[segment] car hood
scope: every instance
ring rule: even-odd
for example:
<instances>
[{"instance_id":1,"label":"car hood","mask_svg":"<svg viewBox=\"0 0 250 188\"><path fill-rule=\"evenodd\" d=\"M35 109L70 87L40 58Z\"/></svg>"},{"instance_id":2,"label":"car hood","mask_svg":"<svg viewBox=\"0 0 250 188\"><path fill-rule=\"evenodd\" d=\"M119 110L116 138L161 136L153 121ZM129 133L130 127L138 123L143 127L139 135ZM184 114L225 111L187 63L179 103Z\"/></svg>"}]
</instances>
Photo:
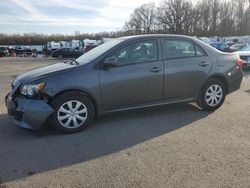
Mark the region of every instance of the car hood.
<instances>
[{"instance_id":1,"label":"car hood","mask_svg":"<svg viewBox=\"0 0 250 188\"><path fill-rule=\"evenodd\" d=\"M68 72L74 69L77 65L73 65L64 63L59 63L55 64L39 68L29 71L17 77L13 84L15 85L16 82L23 83L34 82L42 78L46 78L46 77L58 74L60 74Z\"/></svg>"}]
</instances>

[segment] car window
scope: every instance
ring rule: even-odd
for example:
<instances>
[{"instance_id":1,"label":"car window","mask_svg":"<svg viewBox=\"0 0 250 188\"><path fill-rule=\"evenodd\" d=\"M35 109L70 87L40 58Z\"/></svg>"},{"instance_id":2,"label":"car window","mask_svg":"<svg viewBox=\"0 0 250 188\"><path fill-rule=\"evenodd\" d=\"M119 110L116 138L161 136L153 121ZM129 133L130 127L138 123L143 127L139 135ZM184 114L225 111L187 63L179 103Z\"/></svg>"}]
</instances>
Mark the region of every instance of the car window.
<instances>
[{"instance_id":1,"label":"car window","mask_svg":"<svg viewBox=\"0 0 250 188\"><path fill-rule=\"evenodd\" d=\"M75 50L71 48L69 50L70 52L74 52Z\"/></svg>"},{"instance_id":2,"label":"car window","mask_svg":"<svg viewBox=\"0 0 250 188\"><path fill-rule=\"evenodd\" d=\"M116 57L118 62L118 65L122 65L126 64L137 63L153 61L157 60L157 41L155 40L147 40L149 41L138 42L130 44L122 48L113 54L112 56Z\"/></svg>"},{"instance_id":3,"label":"car window","mask_svg":"<svg viewBox=\"0 0 250 188\"><path fill-rule=\"evenodd\" d=\"M194 57L196 56L195 47L194 49L194 44L192 42L183 40L173 39L166 39L168 40L164 40L164 47L167 60L168 59L181 58L190 57Z\"/></svg>"},{"instance_id":4,"label":"car window","mask_svg":"<svg viewBox=\"0 0 250 188\"><path fill-rule=\"evenodd\" d=\"M206 56L206 53L205 52L200 46L196 45L195 44L196 56L200 57L201 56Z\"/></svg>"}]
</instances>

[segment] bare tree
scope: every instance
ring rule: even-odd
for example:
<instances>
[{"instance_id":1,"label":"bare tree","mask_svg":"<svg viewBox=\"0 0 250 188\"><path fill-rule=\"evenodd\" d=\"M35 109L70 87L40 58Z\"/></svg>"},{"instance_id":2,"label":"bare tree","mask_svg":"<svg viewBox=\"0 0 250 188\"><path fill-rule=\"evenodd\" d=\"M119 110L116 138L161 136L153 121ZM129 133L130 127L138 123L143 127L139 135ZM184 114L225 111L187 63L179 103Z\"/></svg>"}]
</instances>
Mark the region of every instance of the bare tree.
<instances>
[{"instance_id":1,"label":"bare tree","mask_svg":"<svg viewBox=\"0 0 250 188\"><path fill-rule=\"evenodd\" d=\"M235 3L236 1L237 12L236 10L236 14L237 30L238 34L243 34L244 20L244 14L245 10L244 9L246 1L247 0L236 0Z\"/></svg>"},{"instance_id":2,"label":"bare tree","mask_svg":"<svg viewBox=\"0 0 250 188\"><path fill-rule=\"evenodd\" d=\"M220 22L219 23L219 31L220 35L225 36L236 34L235 29L235 19L236 9L234 3L228 2L223 2L220 7L219 18Z\"/></svg>"},{"instance_id":3,"label":"bare tree","mask_svg":"<svg viewBox=\"0 0 250 188\"><path fill-rule=\"evenodd\" d=\"M155 5L154 3L147 3L149 4L144 4L141 6L135 9L133 13L131 14L130 19L125 25L125 27L126 29L134 31L137 34L146 34L153 33L155 29L156 23L156 18L155 14L156 10Z\"/></svg>"},{"instance_id":4,"label":"bare tree","mask_svg":"<svg viewBox=\"0 0 250 188\"><path fill-rule=\"evenodd\" d=\"M210 33L214 35L217 35L217 29L218 21L218 17L220 12L220 8L221 4L220 4L219 0L214 0L212 1L211 12L211 26L210 30L211 29Z\"/></svg>"},{"instance_id":5,"label":"bare tree","mask_svg":"<svg viewBox=\"0 0 250 188\"><path fill-rule=\"evenodd\" d=\"M200 13L200 18L198 22L197 33L200 35L209 35L209 32L211 25L210 26L211 20L211 1L209 0L203 0L198 3L197 8L199 9Z\"/></svg>"},{"instance_id":6,"label":"bare tree","mask_svg":"<svg viewBox=\"0 0 250 188\"><path fill-rule=\"evenodd\" d=\"M192 19L193 14L193 10L191 2L187 0L164 0L160 5L158 8L158 14L157 19L158 17L158 22L163 30L166 32L171 33L179 33L177 34L189 33L189 29L192 23L190 19Z\"/></svg>"},{"instance_id":7,"label":"bare tree","mask_svg":"<svg viewBox=\"0 0 250 188\"><path fill-rule=\"evenodd\" d=\"M249 34L250 28L250 0L249 0L248 5L248 6L245 11L244 18L243 20L244 24L243 31L244 29L244 34Z\"/></svg>"}]
</instances>

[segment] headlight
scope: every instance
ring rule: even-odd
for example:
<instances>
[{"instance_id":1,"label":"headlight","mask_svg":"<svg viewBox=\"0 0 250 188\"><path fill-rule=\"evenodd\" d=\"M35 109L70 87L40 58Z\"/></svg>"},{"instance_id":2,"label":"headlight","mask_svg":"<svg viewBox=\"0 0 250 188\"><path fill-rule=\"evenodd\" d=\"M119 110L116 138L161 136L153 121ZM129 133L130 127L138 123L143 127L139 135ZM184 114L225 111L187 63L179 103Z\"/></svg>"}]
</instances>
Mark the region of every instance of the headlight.
<instances>
[{"instance_id":1,"label":"headlight","mask_svg":"<svg viewBox=\"0 0 250 188\"><path fill-rule=\"evenodd\" d=\"M45 88L46 84L47 83L43 82L41 83L32 85L26 84L28 85L22 85L20 88L20 93L25 96L32 97L36 95Z\"/></svg>"}]
</instances>

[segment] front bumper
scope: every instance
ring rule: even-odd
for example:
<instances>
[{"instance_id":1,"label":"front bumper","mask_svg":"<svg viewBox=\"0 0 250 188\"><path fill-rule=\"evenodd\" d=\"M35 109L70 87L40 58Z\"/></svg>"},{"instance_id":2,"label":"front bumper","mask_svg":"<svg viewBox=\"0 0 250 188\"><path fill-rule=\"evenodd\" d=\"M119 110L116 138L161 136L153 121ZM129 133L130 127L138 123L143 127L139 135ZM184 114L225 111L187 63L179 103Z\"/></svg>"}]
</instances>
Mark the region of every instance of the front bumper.
<instances>
[{"instance_id":1,"label":"front bumper","mask_svg":"<svg viewBox=\"0 0 250 188\"><path fill-rule=\"evenodd\" d=\"M34 99L30 99L20 96L13 97L11 93L10 93L6 96L5 101L5 103L8 110L8 114L10 118L18 127L35 130L39 130L43 127L44 123L54 111L54 109L48 105L45 101L41 100Z\"/></svg>"}]
</instances>

